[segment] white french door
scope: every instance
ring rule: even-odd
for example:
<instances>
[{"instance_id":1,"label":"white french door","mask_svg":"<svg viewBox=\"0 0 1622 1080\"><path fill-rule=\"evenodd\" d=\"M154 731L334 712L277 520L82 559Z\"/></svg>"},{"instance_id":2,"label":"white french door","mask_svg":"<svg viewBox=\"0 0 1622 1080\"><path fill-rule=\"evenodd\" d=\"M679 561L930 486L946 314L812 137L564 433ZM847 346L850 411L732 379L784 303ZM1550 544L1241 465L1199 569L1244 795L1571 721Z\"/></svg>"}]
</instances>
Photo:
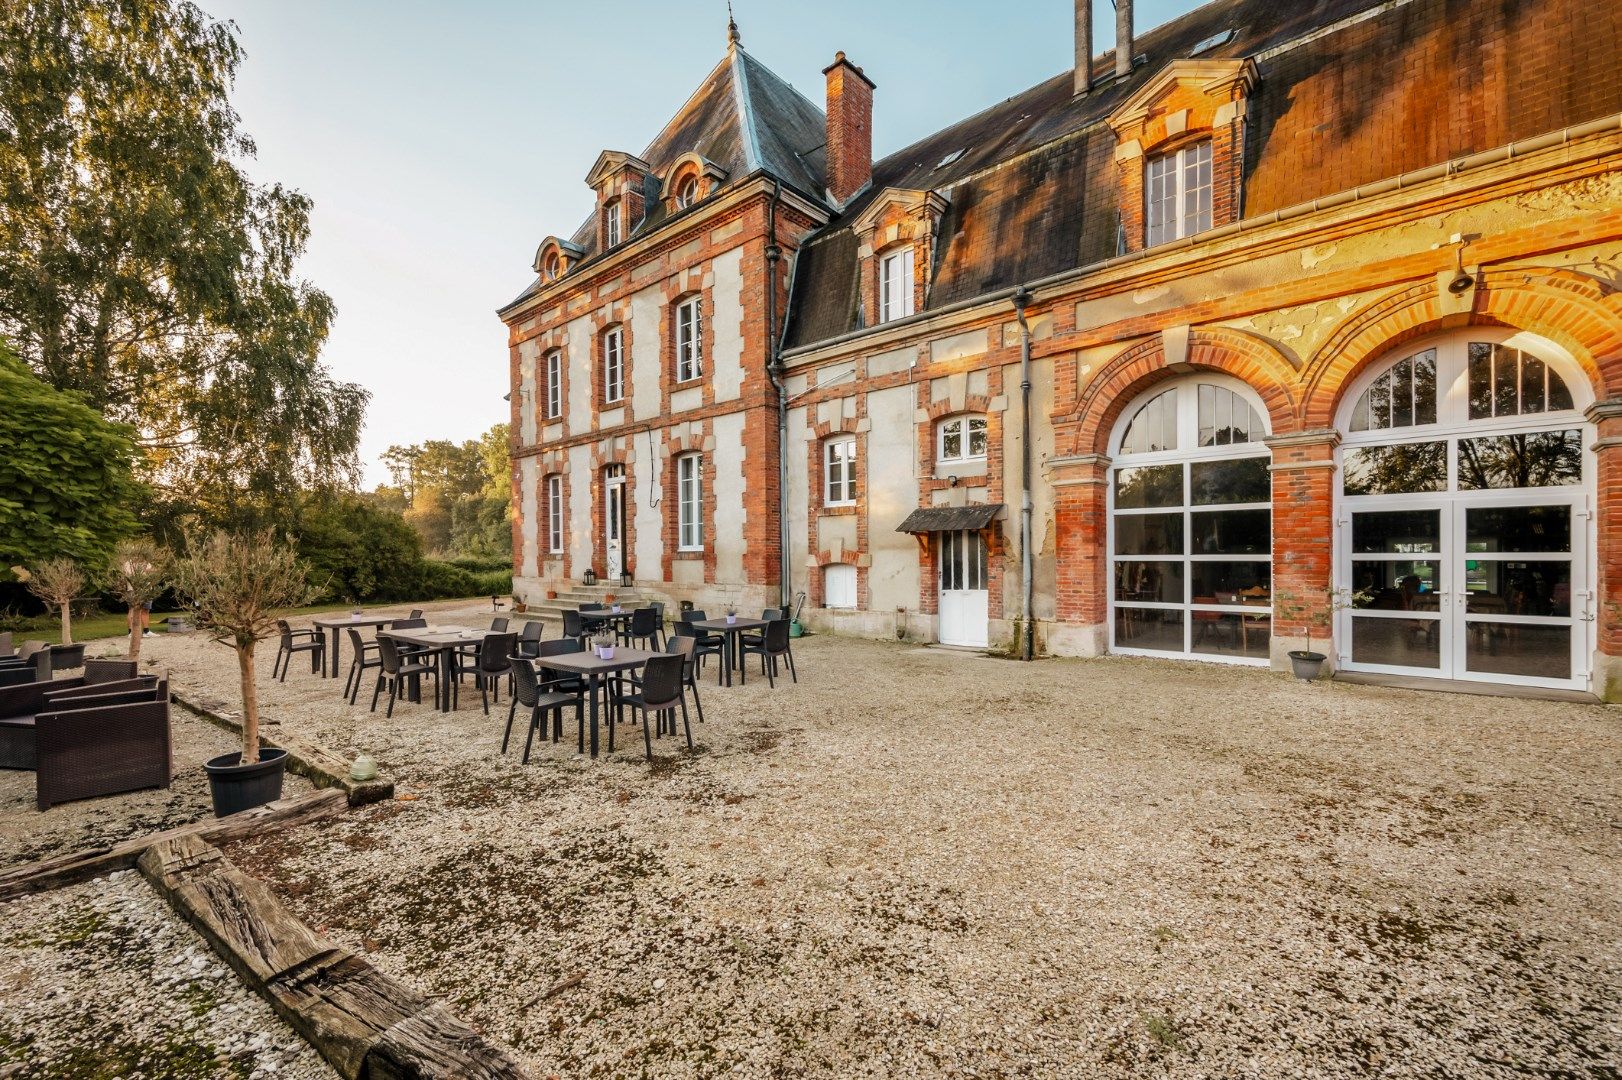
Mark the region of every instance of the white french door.
<instances>
[{"instance_id":1,"label":"white french door","mask_svg":"<svg viewBox=\"0 0 1622 1080\"><path fill-rule=\"evenodd\" d=\"M623 571L623 538L625 502L624 498L625 476L623 466L614 465L607 468L604 475L605 578L611 582L617 581Z\"/></svg>"},{"instance_id":2,"label":"white french door","mask_svg":"<svg viewBox=\"0 0 1622 1080\"><path fill-rule=\"evenodd\" d=\"M1577 689L1587 687L1593 603L1588 575L1588 500L1585 492L1485 493L1426 499L1382 500L1379 505L1353 506L1340 523L1342 613L1338 630L1342 665L1351 670Z\"/></svg>"},{"instance_id":3,"label":"white french door","mask_svg":"<svg viewBox=\"0 0 1622 1080\"><path fill-rule=\"evenodd\" d=\"M976 531L938 533L939 628L938 635L941 644L982 647L988 645L988 598L986 550L983 535Z\"/></svg>"}]
</instances>

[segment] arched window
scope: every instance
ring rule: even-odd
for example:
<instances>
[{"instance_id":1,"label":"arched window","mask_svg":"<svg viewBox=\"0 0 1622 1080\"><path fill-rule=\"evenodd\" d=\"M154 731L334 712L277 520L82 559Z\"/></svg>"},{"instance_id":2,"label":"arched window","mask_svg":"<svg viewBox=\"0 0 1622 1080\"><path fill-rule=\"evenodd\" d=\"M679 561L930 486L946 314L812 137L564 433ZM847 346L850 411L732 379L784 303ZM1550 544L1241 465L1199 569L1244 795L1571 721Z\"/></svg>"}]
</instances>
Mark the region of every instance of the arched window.
<instances>
[{"instance_id":1,"label":"arched window","mask_svg":"<svg viewBox=\"0 0 1622 1080\"><path fill-rule=\"evenodd\" d=\"M554 251L548 254L543 265L543 278L547 281L553 281L560 277L562 270L562 260L558 253Z\"/></svg>"},{"instance_id":2,"label":"arched window","mask_svg":"<svg viewBox=\"0 0 1622 1080\"><path fill-rule=\"evenodd\" d=\"M696 175L689 174L678 180L675 190L675 204L678 209L684 209L699 201L699 182Z\"/></svg>"},{"instance_id":3,"label":"arched window","mask_svg":"<svg viewBox=\"0 0 1622 1080\"><path fill-rule=\"evenodd\" d=\"M1339 658L1349 669L1582 689L1592 651L1586 611L1593 568L1584 551L1590 496L1585 489L1591 434L1580 411L1588 402L1588 384L1575 362L1551 341L1506 329L1475 326L1406 345L1349 385L1338 425L1344 434L1340 451L1335 583L1342 600L1336 633Z\"/></svg>"},{"instance_id":4,"label":"arched window","mask_svg":"<svg viewBox=\"0 0 1622 1080\"><path fill-rule=\"evenodd\" d=\"M1110 520L1112 644L1116 650L1259 663L1269 661L1271 633L1271 456L1262 441L1267 431L1260 402L1244 384L1221 376L1202 376L1159 389L1126 410L1114 444Z\"/></svg>"}]
</instances>

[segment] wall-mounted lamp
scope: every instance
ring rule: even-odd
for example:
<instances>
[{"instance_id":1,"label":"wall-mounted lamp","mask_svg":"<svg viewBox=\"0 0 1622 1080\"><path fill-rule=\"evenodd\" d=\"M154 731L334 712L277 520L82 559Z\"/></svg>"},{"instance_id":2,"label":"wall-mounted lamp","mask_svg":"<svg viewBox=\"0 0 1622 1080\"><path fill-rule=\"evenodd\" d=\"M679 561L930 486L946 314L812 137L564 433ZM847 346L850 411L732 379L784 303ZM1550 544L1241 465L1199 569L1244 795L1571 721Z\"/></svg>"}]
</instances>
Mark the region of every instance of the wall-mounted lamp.
<instances>
[{"instance_id":1,"label":"wall-mounted lamp","mask_svg":"<svg viewBox=\"0 0 1622 1080\"><path fill-rule=\"evenodd\" d=\"M959 482L959 478L956 474L948 476L948 482L950 486L955 488Z\"/></svg>"}]
</instances>

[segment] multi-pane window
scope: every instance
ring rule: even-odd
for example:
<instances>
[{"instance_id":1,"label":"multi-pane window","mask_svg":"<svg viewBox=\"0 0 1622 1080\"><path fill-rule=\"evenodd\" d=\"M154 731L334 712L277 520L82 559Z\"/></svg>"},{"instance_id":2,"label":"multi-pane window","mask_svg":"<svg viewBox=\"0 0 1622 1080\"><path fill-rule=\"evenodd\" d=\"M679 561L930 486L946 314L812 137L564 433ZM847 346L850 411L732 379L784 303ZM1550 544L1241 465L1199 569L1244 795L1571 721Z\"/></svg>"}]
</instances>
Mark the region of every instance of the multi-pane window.
<instances>
[{"instance_id":1,"label":"multi-pane window","mask_svg":"<svg viewBox=\"0 0 1622 1080\"><path fill-rule=\"evenodd\" d=\"M703 359L701 297L694 296L678 304L675 315L676 357L676 377L678 382L684 382L700 378L703 374Z\"/></svg>"},{"instance_id":2,"label":"multi-pane window","mask_svg":"<svg viewBox=\"0 0 1622 1080\"><path fill-rule=\"evenodd\" d=\"M623 333L621 327L612 327L602 334L603 395L605 403L613 403L622 400L624 394Z\"/></svg>"},{"instance_id":3,"label":"multi-pane window","mask_svg":"<svg viewBox=\"0 0 1622 1080\"><path fill-rule=\"evenodd\" d=\"M563 553L564 533L564 513L562 483L562 476L553 474L546 479L546 502L548 541L548 551L553 554Z\"/></svg>"},{"instance_id":4,"label":"multi-pane window","mask_svg":"<svg viewBox=\"0 0 1622 1080\"><path fill-rule=\"evenodd\" d=\"M944 421L938 428L937 462L941 464L985 459L987 449L986 422L983 416L957 416Z\"/></svg>"},{"instance_id":5,"label":"multi-pane window","mask_svg":"<svg viewBox=\"0 0 1622 1080\"><path fill-rule=\"evenodd\" d=\"M1377 430L1433 424L1437 422L1437 353L1433 347L1402 359L1381 375L1363 392L1356 404L1350 426L1351 431Z\"/></svg>"},{"instance_id":6,"label":"multi-pane window","mask_svg":"<svg viewBox=\"0 0 1622 1080\"><path fill-rule=\"evenodd\" d=\"M616 200L606 204L603 211L604 217L604 236L605 248L611 248L617 246L621 240L621 204Z\"/></svg>"},{"instance_id":7,"label":"multi-pane window","mask_svg":"<svg viewBox=\"0 0 1622 1080\"><path fill-rule=\"evenodd\" d=\"M825 445L824 457L825 505L832 506L854 505L856 498L856 440L851 438L829 440Z\"/></svg>"},{"instance_id":8,"label":"multi-pane window","mask_svg":"<svg viewBox=\"0 0 1622 1080\"><path fill-rule=\"evenodd\" d=\"M680 180L676 190L675 202L678 209L688 207L694 204L698 198L698 179L692 175Z\"/></svg>"},{"instance_id":9,"label":"multi-pane window","mask_svg":"<svg viewBox=\"0 0 1622 1080\"><path fill-rule=\"evenodd\" d=\"M914 313L914 275L913 252L911 247L904 247L881 257L879 271L879 322L884 323L909 316Z\"/></svg>"},{"instance_id":10,"label":"multi-pane window","mask_svg":"<svg viewBox=\"0 0 1622 1080\"><path fill-rule=\"evenodd\" d=\"M546 403L545 414L548 419L556 419L562 415L563 407L562 379L563 371L562 354L560 350L554 350L546 356Z\"/></svg>"},{"instance_id":11,"label":"multi-pane window","mask_svg":"<svg viewBox=\"0 0 1622 1080\"><path fill-rule=\"evenodd\" d=\"M1469 419L1474 420L1573 409L1573 398L1563 379L1541 359L1520 349L1501 344L1472 342L1468 349Z\"/></svg>"},{"instance_id":12,"label":"multi-pane window","mask_svg":"<svg viewBox=\"0 0 1622 1080\"><path fill-rule=\"evenodd\" d=\"M1145 167L1146 245L1151 247L1208 230L1212 224L1212 150L1210 141L1206 140L1169 153L1150 158Z\"/></svg>"},{"instance_id":13,"label":"multi-pane window","mask_svg":"<svg viewBox=\"0 0 1622 1080\"><path fill-rule=\"evenodd\" d=\"M702 455L690 452L677 458L678 506L678 549L684 551L703 550Z\"/></svg>"},{"instance_id":14,"label":"multi-pane window","mask_svg":"<svg viewBox=\"0 0 1622 1080\"><path fill-rule=\"evenodd\" d=\"M550 281L557 279L561 274L561 259L555 252L548 255L544 263L543 274L545 280Z\"/></svg>"}]
</instances>

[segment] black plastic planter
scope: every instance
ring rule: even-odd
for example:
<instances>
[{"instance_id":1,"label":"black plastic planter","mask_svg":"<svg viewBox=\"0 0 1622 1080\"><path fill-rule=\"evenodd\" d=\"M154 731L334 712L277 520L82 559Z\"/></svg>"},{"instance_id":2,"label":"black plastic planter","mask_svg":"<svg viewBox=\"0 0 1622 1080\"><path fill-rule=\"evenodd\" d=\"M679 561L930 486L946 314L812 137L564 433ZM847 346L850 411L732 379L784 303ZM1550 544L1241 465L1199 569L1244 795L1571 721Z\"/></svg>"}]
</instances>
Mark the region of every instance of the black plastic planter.
<instances>
[{"instance_id":1,"label":"black plastic planter","mask_svg":"<svg viewBox=\"0 0 1622 1080\"><path fill-rule=\"evenodd\" d=\"M278 800L282 794L287 752L283 749L261 748L259 762L251 765L240 765L241 753L234 752L211 759L204 765L210 781L215 817L224 817Z\"/></svg>"},{"instance_id":2,"label":"black plastic planter","mask_svg":"<svg viewBox=\"0 0 1622 1080\"><path fill-rule=\"evenodd\" d=\"M1303 650L1290 651L1288 655L1292 665L1293 674L1299 679L1310 682L1318 678L1327 658L1325 654Z\"/></svg>"}]
</instances>

